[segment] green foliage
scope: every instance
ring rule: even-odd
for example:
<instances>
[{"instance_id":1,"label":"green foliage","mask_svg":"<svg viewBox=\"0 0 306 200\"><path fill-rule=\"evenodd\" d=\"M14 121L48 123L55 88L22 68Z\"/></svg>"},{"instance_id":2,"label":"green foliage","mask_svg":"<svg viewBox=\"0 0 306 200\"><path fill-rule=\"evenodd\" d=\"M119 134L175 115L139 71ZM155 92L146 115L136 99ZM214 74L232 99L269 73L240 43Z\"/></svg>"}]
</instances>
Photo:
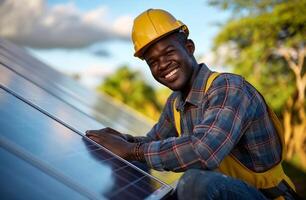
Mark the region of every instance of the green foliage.
<instances>
[{"instance_id":1,"label":"green foliage","mask_svg":"<svg viewBox=\"0 0 306 200\"><path fill-rule=\"evenodd\" d=\"M161 111L162 107L157 98L156 92L155 92L154 88L147 84L142 78L141 72L136 71L132 71L128 66L122 66L112 75L106 78L103 83L97 87L97 91L106 93L111 96L126 104L144 114L152 118L153 119L157 119L158 115Z\"/></svg>"},{"instance_id":2,"label":"green foliage","mask_svg":"<svg viewBox=\"0 0 306 200\"><path fill-rule=\"evenodd\" d=\"M274 109L280 112L284 106L286 100L295 93L294 76L283 58L276 53L281 48L288 48L297 49L305 45L306 27L306 17L305 13L306 7L306 0L276 1L271 0L267 1L263 0L251 1L229 0L220 1L216 0L210 3L223 8L231 8L239 11L243 13L240 17L231 19L222 29L215 39L214 44L215 51L222 46L228 46L234 54L225 58L226 64L232 67L234 72L242 75L256 87L263 94ZM250 12L253 8L257 12Z\"/></svg>"},{"instance_id":3,"label":"green foliage","mask_svg":"<svg viewBox=\"0 0 306 200\"><path fill-rule=\"evenodd\" d=\"M283 2L287 2L289 0L210 0L208 1L210 5L218 7L224 10L231 10L234 16L248 15L253 14L257 14L271 10L274 6Z\"/></svg>"}]
</instances>

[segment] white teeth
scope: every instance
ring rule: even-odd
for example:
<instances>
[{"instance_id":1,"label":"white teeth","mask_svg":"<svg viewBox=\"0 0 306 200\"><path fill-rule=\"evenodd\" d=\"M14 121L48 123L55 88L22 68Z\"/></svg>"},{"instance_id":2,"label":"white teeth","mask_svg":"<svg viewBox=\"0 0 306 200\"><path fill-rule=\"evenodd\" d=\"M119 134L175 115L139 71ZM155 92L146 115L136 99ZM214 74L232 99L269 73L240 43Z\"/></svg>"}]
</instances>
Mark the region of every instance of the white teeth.
<instances>
[{"instance_id":1,"label":"white teeth","mask_svg":"<svg viewBox=\"0 0 306 200\"><path fill-rule=\"evenodd\" d=\"M169 78L173 75L179 70L177 69L175 69L169 73L165 76L165 78Z\"/></svg>"}]
</instances>

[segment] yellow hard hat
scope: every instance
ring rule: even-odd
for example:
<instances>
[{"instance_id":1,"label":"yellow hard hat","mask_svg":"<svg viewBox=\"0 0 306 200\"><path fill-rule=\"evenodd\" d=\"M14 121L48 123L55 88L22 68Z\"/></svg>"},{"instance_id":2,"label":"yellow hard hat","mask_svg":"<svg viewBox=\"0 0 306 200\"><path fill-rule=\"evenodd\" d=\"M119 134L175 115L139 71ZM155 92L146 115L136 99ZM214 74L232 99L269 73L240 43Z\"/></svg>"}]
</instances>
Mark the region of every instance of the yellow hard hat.
<instances>
[{"instance_id":1,"label":"yellow hard hat","mask_svg":"<svg viewBox=\"0 0 306 200\"><path fill-rule=\"evenodd\" d=\"M151 44L157 40L173 32L178 30L182 30L188 37L189 31L186 25L180 21L175 19L171 14L166 11L159 9L149 9L142 13L137 17L135 18L132 30L132 39L134 46L135 51L134 56L142 59L142 55L145 49Z\"/></svg>"}]
</instances>

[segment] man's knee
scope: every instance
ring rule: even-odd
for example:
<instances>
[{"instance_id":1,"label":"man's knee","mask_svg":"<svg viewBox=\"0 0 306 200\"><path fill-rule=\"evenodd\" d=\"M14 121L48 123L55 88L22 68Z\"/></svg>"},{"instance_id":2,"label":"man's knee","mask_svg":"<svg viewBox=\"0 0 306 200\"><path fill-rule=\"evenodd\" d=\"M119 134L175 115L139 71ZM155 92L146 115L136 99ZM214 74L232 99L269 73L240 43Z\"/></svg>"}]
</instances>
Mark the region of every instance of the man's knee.
<instances>
[{"instance_id":1,"label":"man's knee","mask_svg":"<svg viewBox=\"0 0 306 200\"><path fill-rule=\"evenodd\" d=\"M189 184L196 179L197 176L199 176L199 174L201 171L202 170L194 169L190 169L186 171L181 178L180 177L179 183L186 184L184 183L189 183Z\"/></svg>"},{"instance_id":2,"label":"man's knee","mask_svg":"<svg viewBox=\"0 0 306 200\"><path fill-rule=\"evenodd\" d=\"M201 187L204 187L205 189L206 183L209 183L214 182L220 178L217 176L223 176L220 174L215 172L202 170L196 169L189 169L191 170L187 170L180 179L179 181L179 185L177 186L182 186L198 184L200 181L201 183Z\"/></svg>"},{"instance_id":3,"label":"man's knee","mask_svg":"<svg viewBox=\"0 0 306 200\"><path fill-rule=\"evenodd\" d=\"M180 179L177 186L177 192L179 199L196 199L196 196L202 196L202 194L198 194L206 190L207 187L209 187L209 183L211 178L211 176L205 176L211 172L197 169L191 169L187 171L186 171ZM200 187L202 191L194 191L200 189Z\"/></svg>"},{"instance_id":4,"label":"man's knee","mask_svg":"<svg viewBox=\"0 0 306 200\"><path fill-rule=\"evenodd\" d=\"M230 177L218 172L193 169L185 172L185 173L181 178L177 186L177 191L178 199L246 199L247 196L250 199L266 199L257 189L247 185L246 183L240 180Z\"/></svg>"}]
</instances>

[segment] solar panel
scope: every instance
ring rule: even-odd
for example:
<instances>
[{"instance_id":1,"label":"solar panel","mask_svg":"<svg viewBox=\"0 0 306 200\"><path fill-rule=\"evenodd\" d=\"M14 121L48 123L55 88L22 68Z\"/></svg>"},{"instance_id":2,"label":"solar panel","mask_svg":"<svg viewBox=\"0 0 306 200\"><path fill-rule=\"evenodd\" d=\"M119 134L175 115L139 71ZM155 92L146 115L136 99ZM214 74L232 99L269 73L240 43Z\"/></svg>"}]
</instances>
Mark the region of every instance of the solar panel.
<instances>
[{"instance_id":1,"label":"solar panel","mask_svg":"<svg viewBox=\"0 0 306 200\"><path fill-rule=\"evenodd\" d=\"M2 143L1 142L0 155L1 160L0 171L0 178L1 176L0 189L1 193L0 195L1 199L87 199L86 197L61 182L50 176L42 171L38 170L32 165L24 161L17 156L2 147Z\"/></svg>"},{"instance_id":2,"label":"solar panel","mask_svg":"<svg viewBox=\"0 0 306 200\"><path fill-rule=\"evenodd\" d=\"M106 96L99 96L85 88L72 79L61 74L35 59L30 57L24 50L17 48L6 41L0 39L0 61L5 66L26 79L31 82L47 91L51 94L71 105L72 105L83 111L90 116L91 116L102 123L106 126L110 126L120 131L132 134L146 133L153 125L149 123L136 115L130 114L132 110L125 111L122 109L122 105L115 105L113 99L110 99ZM134 126L136 120L139 122L137 126Z\"/></svg>"},{"instance_id":3,"label":"solar panel","mask_svg":"<svg viewBox=\"0 0 306 200\"><path fill-rule=\"evenodd\" d=\"M99 112L95 112L95 103L84 103L84 98L73 95L78 90L71 92L69 84L63 82L64 86L60 85L64 79L57 71L56 85L50 85L52 75L48 80L44 77L36 78L41 75L37 73L30 75L29 70L24 70L26 64L30 68L29 61L38 65L38 61L31 61L31 57L25 54L15 61L10 60L14 57L6 49L16 53L17 49L14 45L10 48L8 43L0 40L0 152L1 168L0 176L1 180L0 197L6 198L47 199L142 199L158 199L166 196L173 189L128 162L113 154L103 147L84 137L84 131L88 129L97 129L105 126L96 115L107 116L108 113ZM113 116L107 119L111 125L118 123ZM97 101L98 97L89 92L82 92L87 93ZM42 72L53 72L48 68ZM5 51L1 46L5 42ZM19 192L14 192L12 188L16 188ZM135 124L137 117L132 118ZM124 117L132 115L128 112ZM127 128L123 123L122 128ZM106 103L109 107L111 103Z\"/></svg>"},{"instance_id":4,"label":"solar panel","mask_svg":"<svg viewBox=\"0 0 306 200\"><path fill-rule=\"evenodd\" d=\"M66 103L55 96L42 89L36 85L28 81L21 76L13 72L9 69L0 64L0 82L2 86L7 88L11 91L15 93L26 101L30 102L34 105L38 107L54 117L59 121L66 121L64 123L78 130L82 133L89 129L99 129L105 126L94 119L87 115L86 115L85 111L89 112L88 109L81 107L83 105L81 104L77 107L81 109L76 109L71 105Z\"/></svg>"}]
</instances>

